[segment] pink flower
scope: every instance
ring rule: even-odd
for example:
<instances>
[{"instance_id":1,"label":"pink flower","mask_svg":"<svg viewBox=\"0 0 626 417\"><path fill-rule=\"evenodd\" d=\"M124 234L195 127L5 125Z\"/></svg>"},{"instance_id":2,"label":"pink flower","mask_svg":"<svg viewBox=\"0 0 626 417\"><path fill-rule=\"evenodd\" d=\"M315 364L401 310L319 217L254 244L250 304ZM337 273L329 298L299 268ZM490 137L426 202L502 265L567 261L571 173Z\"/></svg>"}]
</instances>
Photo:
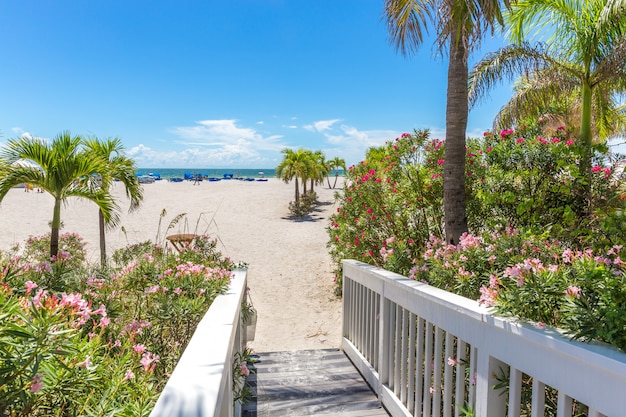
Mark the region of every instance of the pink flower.
<instances>
[{"instance_id":1,"label":"pink flower","mask_svg":"<svg viewBox=\"0 0 626 417\"><path fill-rule=\"evenodd\" d=\"M89 355L87 356L86 356L85 360L76 364L77 367L83 367L89 370L93 369L94 367Z\"/></svg>"},{"instance_id":2,"label":"pink flower","mask_svg":"<svg viewBox=\"0 0 626 417\"><path fill-rule=\"evenodd\" d=\"M100 321L100 325L103 327L107 327L110 324L111 320L107 317L102 317Z\"/></svg>"},{"instance_id":3,"label":"pink flower","mask_svg":"<svg viewBox=\"0 0 626 417\"><path fill-rule=\"evenodd\" d=\"M448 356L447 363L450 366L456 366L457 364L457 360L455 358L449 357Z\"/></svg>"},{"instance_id":4,"label":"pink flower","mask_svg":"<svg viewBox=\"0 0 626 417\"><path fill-rule=\"evenodd\" d=\"M137 353L142 354L146 351L146 349L145 345L141 344L137 344L133 346L133 350Z\"/></svg>"},{"instance_id":5,"label":"pink flower","mask_svg":"<svg viewBox=\"0 0 626 417\"><path fill-rule=\"evenodd\" d=\"M597 166L592 167L591 172L602 172L603 170L604 169L600 166L596 165Z\"/></svg>"},{"instance_id":6,"label":"pink flower","mask_svg":"<svg viewBox=\"0 0 626 417\"><path fill-rule=\"evenodd\" d=\"M159 362L159 356L148 352L145 352L142 357L140 361L144 369L144 371L148 372L152 371L155 367L157 362Z\"/></svg>"},{"instance_id":7,"label":"pink flower","mask_svg":"<svg viewBox=\"0 0 626 417\"><path fill-rule=\"evenodd\" d=\"M26 295L30 294L32 290L38 287L38 284L32 281L27 281L25 282L26 290Z\"/></svg>"},{"instance_id":8,"label":"pink flower","mask_svg":"<svg viewBox=\"0 0 626 417\"><path fill-rule=\"evenodd\" d=\"M128 370L125 372L124 379L123 377L122 381L133 379L135 378L135 374L131 371L133 370Z\"/></svg>"},{"instance_id":9,"label":"pink flower","mask_svg":"<svg viewBox=\"0 0 626 417\"><path fill-rule=\"evenodd\" d=\"M572 298L580 298L581 289L579 287L575 286L569 286L564 292L565 295Z\"/></svg>"},{"instance_id":10,"label":"pink flower","mask_svg":"<svg viewBox=\"0 0 626 417\"><path fill-rule=\"evenodd\" d=\"M438 165L443 165L445 161L444 159L439 159L437 162Z\"/></svg>"},{"instance_id":11,"label":"pink flower","mask_svg":"<svg viewBox=\"0 0 626 417\"><path fill-rule=\"evenodd\" d=\"M239 370L242 375L249 376L250 372L246 364L244 362L239 368Z\"/></svg>"},{"instance_id":12,"label":"pink flower","mask_svg":"<svg viewBox=\"0 0 626 417\"><path fill-rule=\"evenodd\" d=\"M43 374L39 373L32 378L30 392L33 393L39 393L40 391L43 387L44 386L43 381Z\"/></svg>"},{"instance_id":13,"label":"pink flower","mask_svg":"<svg viewBox=\"0 0 626 417\"><path fill-rule=\"evenodd\" d=\"M433 387L429 387L429 390L430 394L434 394L436 391Z\"/></svg>"},{"instance_id":14,"label":"pink flower","mask_svg":"<svg viewBox=\"0 0 626 417\"><path fill-rule=\"evenodd\" d=\"M173 292L178 295L182 293L182 290L178 287L174 289Z\"/></svg>"}]
</instances>

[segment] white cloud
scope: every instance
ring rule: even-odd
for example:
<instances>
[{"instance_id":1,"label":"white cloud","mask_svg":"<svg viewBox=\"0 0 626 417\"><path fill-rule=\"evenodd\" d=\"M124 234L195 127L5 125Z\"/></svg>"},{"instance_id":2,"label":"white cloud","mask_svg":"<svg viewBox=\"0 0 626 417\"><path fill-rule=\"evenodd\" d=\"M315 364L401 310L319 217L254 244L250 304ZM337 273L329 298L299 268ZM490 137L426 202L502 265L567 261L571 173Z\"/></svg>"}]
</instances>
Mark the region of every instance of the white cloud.
<instances>
[{"instance_id":1,"label":"white cloud","mask_svg":"<svg viewBox=\"0 0 626 417\"><path fill-rule=\"evenodd\" d=\"M311 125L307 125L303 126L306 130L319 132L323 132L331 129L333 125L340 121L342 119L333 119L331 120L324 120L315 122Z\"/></svg>"},{"instance_id":2,"label":"white cloud","mask_svg":"<svg viewBox=\"0 0 626 417\"><path fill-rule=\"evenodd\" d=\"M138 167L195 167L199 168L210 167L247 168L245 167L268 168L276 165L276 154L287 146L281 142L282 135L273 135L265 136L251 128L239 126L235 120L202 120L191 126L176 127L170 131L179 138L176 143L180 144L182 149L170 150L157 150L141 144L130 149L128 153L136 162Z\"/></svg>"}]
</instances>

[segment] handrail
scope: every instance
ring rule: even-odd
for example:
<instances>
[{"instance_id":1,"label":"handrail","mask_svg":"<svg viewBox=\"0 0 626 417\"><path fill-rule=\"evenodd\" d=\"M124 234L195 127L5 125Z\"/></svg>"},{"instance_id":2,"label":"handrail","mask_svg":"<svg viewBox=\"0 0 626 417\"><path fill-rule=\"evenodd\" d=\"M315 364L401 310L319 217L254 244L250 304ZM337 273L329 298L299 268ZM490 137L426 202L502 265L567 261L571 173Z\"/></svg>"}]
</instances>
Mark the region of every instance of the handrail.
<instances>
[{"instance_id":1,"label":"handrail","mask_svg":"<svg viewBox=\"0 0 626 417\"><path fill-rule=\"evenodd\" d=\"M245 338L242 328L241 305L245 299L247 284L247 270L236 270L226 293L216 298L200 322L151 413L149 417L174 417L178 416L211 417L231 417L237 415L233 399L233 371L232 367L234 354L240 350Z\"/></svg>"},{"instance_id":2,"label":"handrail","mask_svg":"<svg viewBox=\"0 0 626 417\"><path fill-rule=\"evenodd\" d=\"M572 403L576 401L589 407L588 416L623 416L626 404L626 354L605 345L583 343L570 340L557 329L543 328L495 316L476 302L358 261L344 260L343 265L343 349L378 394L381 401L393 416L461 416L464 409L471 409L474 416L519 416L523 393L522 380L532 378L531 405L532 415L544 415L547 387L557 393L557 416L568 417L572 415ZM508 394L493 386L504 381Z\"/></svg>"}]
</instances>

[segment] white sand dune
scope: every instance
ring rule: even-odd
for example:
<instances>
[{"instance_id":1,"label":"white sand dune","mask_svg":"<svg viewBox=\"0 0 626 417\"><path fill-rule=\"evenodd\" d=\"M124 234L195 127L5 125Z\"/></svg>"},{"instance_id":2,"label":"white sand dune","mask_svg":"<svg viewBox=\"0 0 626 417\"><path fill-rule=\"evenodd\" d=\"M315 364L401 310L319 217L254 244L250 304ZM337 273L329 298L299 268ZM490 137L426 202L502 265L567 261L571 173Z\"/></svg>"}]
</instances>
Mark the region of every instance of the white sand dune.
<instances>
[{"instance_id":1,"label":"white sand dune","mask_svg":"<svg viewBox=\"0 0 626 417\"><path fill-rule=\"evenodd\" d=\"M219 239L219 247L223 254L236 261L243 261L249 264L248 277L252 300L259 313L256 339L251 345L257 351L275 351L339 347L341 335L341 302L333 296L333 267L326 247L328 218L335 209L334 192L325 185L315 188L322 205L305 221L297 221L290 217L288 204L294 197L294 185L272 178L268 182L237 181L203 182L197 185L190 182L170 183L163 181L144 185L144 199L141 209L127 214L128 203L122 185L116 184L113 191L118 197L122 209L121 226L107 233L107 249L109 254L128 243L137 243L147 240L163 242L165 234L184 233L206 233ZM33 235L41 235L49 232L49 222L52 216L53 200L47 193L26 192L22 189L12 189L0 204L0 250L5 250ZM90 261L97 262L99 257L97 208L92 202L71 198L62 209L63 232L76 232L86 240ZM187 213L172 229L166 230L171 220L181 213ZM164 209L167 213L161 221L159 233L159 218Z\"/></svg>"}]
</instances>

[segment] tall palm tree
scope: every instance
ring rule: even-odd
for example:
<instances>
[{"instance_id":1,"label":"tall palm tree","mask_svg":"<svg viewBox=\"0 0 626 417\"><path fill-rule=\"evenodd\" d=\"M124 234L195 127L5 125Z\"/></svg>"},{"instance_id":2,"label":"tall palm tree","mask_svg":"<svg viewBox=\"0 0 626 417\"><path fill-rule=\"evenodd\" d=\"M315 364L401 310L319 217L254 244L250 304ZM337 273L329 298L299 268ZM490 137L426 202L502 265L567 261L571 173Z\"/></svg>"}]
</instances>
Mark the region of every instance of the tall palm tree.
<instances>
[{"instance_id":1,"label":"tall palm tree","mask_svg":"<svg viewBox=\"0 0 626 417\"><path fill-rule=\"evenodd\" d=\"M486 56L472 71L470 89L473 102L486 93L490 87L505 77L512 79L516 75L534 73L541 75L542 89L534 97L547 93L552 98L548 102L559 100L574 89L580 93L580 144L585 148L580 169L590 175L594 118L598 133L607 132L610 118L611 101L616 93L626 93L626 2L622 0L574 0L570 1L552 0L526 0L515 2L506 20L510 25L510 37L513 44ZM541 40L549 35L546 41L535 46L523 42L528 37Z\"/></svg>"},{"instance_id":2,"label":"tall palm tree","mask_svg":"<svg viewBox=\"0 0 626 417\"><path fill-rule=\"evenodd\" d=\"M421 44L428 22L432 20L438 32L437 45L442 54L447 48L448 58L448 81L446 111L446 142L444 160L444 214L446 241L450 243L458 243L460 237L467 229L465 194L465 179L466 133L468 114L468 55L472 49L478 46L485 31L493 33L496 25L503 25L500 0L385 0L384 12L392 41L398 50L405 55L416 52ZM508 5L508 0L503 0L504 5Z\"/></svg>"},{"instance_id":3,"label":"tall palm tree","mask_svg":"<svg viewBox=\"0 0 626 417\"><path fill-rule=\"evenodd\" d=\"M125 188L126 195L130 201L129 213L139 207L143 198L143 189L136 175L137 168L133 160L124 155L124 148L120 138L108 139L102 141L95 138L90 138L85 140L85 145L89 152L93 154L96 158L100 158L106 161L106 166L107 174L101 176L102 180L100 186L104 191L109 192L113 179L118 180ZM103 212L100 209L99 214L100 252L101 256L101 264L103 268L106 266L106 243L105 228L106 224Z\"/></svg>"},{"instance_id":4,"label":"tall palm tree","mask_svg":"<svg viewBox=\"0 0 626 417\"><path fill-rule=\"evenodd\" d=\"M101 158L95 157L85 151L82 147L82 138L78 136L73 136L67 131L58 135L49 143L42 140L24 137L9 140L0 154L0 159L5 167L5 171L0 179L0 202L12 187L22 183L28 183L40 188L53 196L54 204L51 226L50 255L53 260L58 255L59 239L59 231L61 223L61 203L66 201L70 197L84 198L94 202L102 211L105 221L115 223L118 219L118 207L109 192L95 185L97 178L93 174L106 172L106 162ZM13 163L21 159L30 161L36 164L39 168L19 165Z\"/></svg>"},{"instance_id":5,"label":"tall palm tree","mask_svg":"<svg viewBox=\"0 0 626 417\"><path fill-rule=\"evenodd\" d=\"M343 173L345 174L346 170L347 170L345 160L341 158L337 157L332 158L329 162L331 168L331 172L333 169L335 173L335 179L332 188L335 189L339 174L339 168L341 168Z\"/></svg>"},{"instance_id":6,"label":"tall palm tree","mask_svg":"<svg viewBox=\"0 0 626 417\"><path fill-rule=\"evenodd\" d=\"M284 155L283 159L276 169L276 174L278 178L282 179L285 183L289 183L291 180L295 180L295 200L296 204L299 203L300 198L299 187L299 180L305 182L308 177L308 157L307 153L303 148L297 151L287 148L282 151Z\"/></svg>"}]
</instances>

